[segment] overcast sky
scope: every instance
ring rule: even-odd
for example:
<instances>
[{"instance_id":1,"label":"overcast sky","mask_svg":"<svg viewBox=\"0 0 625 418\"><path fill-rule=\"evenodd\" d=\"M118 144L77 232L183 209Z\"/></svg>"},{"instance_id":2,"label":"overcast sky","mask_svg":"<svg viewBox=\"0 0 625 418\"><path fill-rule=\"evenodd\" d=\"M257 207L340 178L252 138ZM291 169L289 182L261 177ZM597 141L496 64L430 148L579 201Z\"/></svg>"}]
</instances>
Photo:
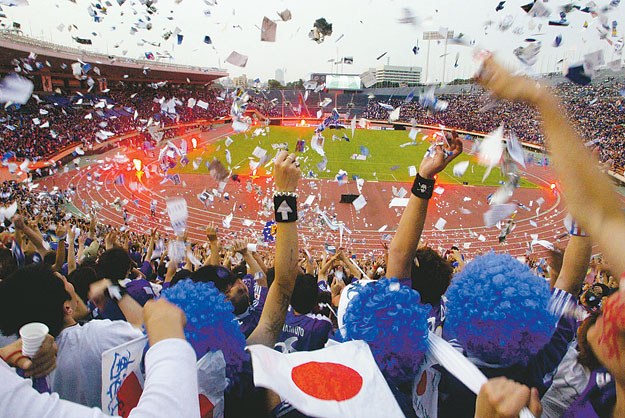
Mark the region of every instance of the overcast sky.
<instances>
[{"instance_id":1,"label":"overcast sky","mask_svg":"<svg viewBox=\"0 0 625 418\"><path fill-rule=\"evenodd\" d=\"M520 63L512 53L515 48L529 44L523 40L532 37L543 42L538 62L532 68L537 73L554 69L557 61L567 56L569 64L580 59L583 54L603 48L607 62L618 58L606 41L599 39L599 19L578 11L567 14L569 27L548 26L548 19L559 20L559 6L571 2L550 0L546 5L553 11L549 19L531 18L519 7L529 1L507 0L502 11L494 11L499 1L483 0L476 1L458 0L421 1L387 0L218 0L218 5L208 5L216 0L158 0L153 3L158 12L152 15L152 30L141 29L132 36L129 29L141 19L146 22L146 7L139 1L128 0L121 6L114 0L106 15L98 11L103 20L97 24L86 9L97 0L28 0L30 6L2 8L9 19L2 19L6 23L19 22L25 34L44 40L121 56L127 51L126 57L144 57L145 52L167 51L173 55L173 62L198 66L225 68L232 76L245 75L265 81L274 77L276 68L285 68L287 81L306 77L312 72L340 72L358 74L369 68L386 64L420 66L425 74L428 43L422 40L423 31L438 31L442 26L475 40L479 46L496 52L502 61L512 68L521 68ZM446 80L469 77L476 71L471 48L450 44L445 67ZM289 8L294 19L278 23L276 43L260 42L260 28L264 16L280 21L276 12ZM440 81L442 76L444 44L431 41L428 82ZM322 17L333 24L333 34L320 45L309 39L308 34L315 20ZM618 36L625 34L624 4L606 16L610 25L616 19ZM249 57L246 69L223 62L233 50ZM417 26L397 23L407 6L422 22ZM162 36L166 31L173 31L179 27L184 38L181 45L176 45L176 35L165 41ZM348 56L354 58L354 65L333 66L328 60ZM94 46L81 46L72 40L72 35L91 39ZM503 32L497 27L507 16L514 21L509 30ZM559 49L551 46L557 34L562 34L563 40ZM204 35L212 37L213 45L203 44ZM412 51L417 41L421 51L415 56ZM160 48L147 44L141 40L162 44ZM594 0L601 7L610 1ZM79 30L67 31L73 23ZM453 67L458 52L458 68ZM378 61L377 57L386 52L386 56ZM574 4L586 6L586 0ZM587 29L582 28L585 21L589 24Z\"/></svg>"}]
</instances>

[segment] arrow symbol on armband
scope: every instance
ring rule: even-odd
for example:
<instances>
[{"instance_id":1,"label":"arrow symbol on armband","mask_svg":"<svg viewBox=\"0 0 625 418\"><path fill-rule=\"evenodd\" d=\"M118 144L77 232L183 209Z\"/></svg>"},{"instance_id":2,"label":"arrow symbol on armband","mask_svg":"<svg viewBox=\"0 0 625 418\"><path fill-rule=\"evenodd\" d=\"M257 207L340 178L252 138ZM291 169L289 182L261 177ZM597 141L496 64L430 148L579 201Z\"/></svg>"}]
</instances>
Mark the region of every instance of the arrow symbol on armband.
<instances>
[{"instance_id":1,"label":"arrow symbol on armband","mask_svg":"<svg viewBox=\"0 0 625 418\"><path fill-rule=\"evenodd\" d=\"M289 206L285 199L280 205L277 210L277 212L281 214L282 220L284 221L288 220L288 214L293 212L293 211Z\"/></svg>"}]
</instances>

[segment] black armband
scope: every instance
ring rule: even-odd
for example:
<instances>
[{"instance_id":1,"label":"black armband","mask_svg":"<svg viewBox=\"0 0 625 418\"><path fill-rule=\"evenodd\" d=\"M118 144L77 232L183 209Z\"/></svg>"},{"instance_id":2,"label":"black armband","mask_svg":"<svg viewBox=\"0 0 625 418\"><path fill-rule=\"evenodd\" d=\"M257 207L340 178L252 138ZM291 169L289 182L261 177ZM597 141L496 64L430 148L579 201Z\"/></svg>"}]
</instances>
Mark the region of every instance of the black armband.
<instances>
[{"instance_id":1,"label":"black armband","mask_svg":"<svg viewBox=\"0 0 625 418\"><path fill-rule=\"evenodd\" d=\"M294 193L285 194L287 193L274 193L274 204L275 218L276 222L281 223L283 222L286 223L294 222L298 220L297 211L297 199Z\"/></svg>"},{"instance_id":2,"label":"black armband","mask_svg":"<svg viewBox=\"0 0 625 418\"><path fill-rule=\"evenodd\" d=\"M417 173L411 190L413 195L419 198L428 199L432 197L435 181L435 179L426 179L422 177Z\"/></svg>"}]
</instances>

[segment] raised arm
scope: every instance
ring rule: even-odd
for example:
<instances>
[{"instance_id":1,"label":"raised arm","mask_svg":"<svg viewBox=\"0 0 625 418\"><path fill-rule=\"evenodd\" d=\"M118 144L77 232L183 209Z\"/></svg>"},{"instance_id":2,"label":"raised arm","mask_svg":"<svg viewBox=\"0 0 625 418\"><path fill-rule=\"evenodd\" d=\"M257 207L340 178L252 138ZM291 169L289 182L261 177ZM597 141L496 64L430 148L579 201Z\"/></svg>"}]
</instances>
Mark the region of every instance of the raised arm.
<instances>
[{"instance_id":1,"label":"raised arm","mask_svg":"<svg viewBox=\"0 0 625 418\"><path fill-rule=\"evenodd\" d=\"M355 277L362 279L364 275L362 271L360 270L356 264L344 251L340 250L339 250L338 254L339 258L347 267L349 269L351 274Z\"/></svg>"},{"instance_id":2,"label":"raised arm","mask_svg":"<svg viewBox=\"0 0 625 418\"><path fill-rule=\"evenodd\" d=\"M453 131L448 155L440 144L435 146L433 155L424 157L421 162L408 204L402 215L396 232L391 243L388 255L387 276L401 279L410 277L410 266L414 259L418 243L422 233L427 213L428 201L432 194L435 180L434 176L441 171L455 158L462 153L463 145L457 135Z\"/></svg>"},{"instance_id":3,"label":"raised arm","mask_svg":"<svg viewBox=\"0 0 625 418\"><path fill-rule=\"evenodd\" d=\"M112 248L116 245L116 233L113 229L106 234L105 241L105 250L107 250L107 251Z\"/></svg>"},{"instance_id":4,"label":"raised arm","mask_svg":"<svg viewBox=\"0 0 625 418\"><path fill-rule=\"evenodd\" d=\"M90 213L89 235L89 239L95 240L96 236L97 218L96 214L94 210L93 209Z\"/></svg>"},{"instance_id":5,"label":"raised arm","mask_svg":"<svg viewBox=\"0 0 625 418\"><path fill-rule=\"evenodd\" d=\"M207 226L206 230L206 234L209 241L210 255L206 261L205 265L220 266L219 249L219 244L217 234L217 227L212 223Z\"/></svg>"},{"instance_id":6,"label":"raised arm","mask_svg":"<svg viewBox=\"0 0 625 418\"><path fill-rule=\"evenodd\" d=\"M318 266L316 262L313 257L312 257L308 251L304 251L305 263L306 261L305 269L305 273L313 275L317 272Z\"/></svg>"},{"instance_id":7,"label":"raised arm","mask_svg":"<svg viewBox=\"0 0 625 418\"><path fill-rule=\"evenodd\" d=\"M252 255L262 270L265 274L265 276L267 272L267 268L265 264L261 255L257 252L252 252Z\"/></svg>"},{"instance_id":8,"label":"raised arm","mask_svg":"<svg viewBox=\"0 0 625 418\"><path fill-rule=\"evenodd\" d=\"M296 217L297 213L297 203L295 198L283 195L295 192L301 173L296 160L295 154L289 154L285 151L280 151L275 158L274 179L277 194L274 198L275 212L277 220L277 225L275 259L275 279L269 290L262 314L257 327L247 339L248 345L255 344L262 344L273 348L282 331L296 277L298 258L298 242Z\"/></svg>"},{"instance_id":9,"label":"raised arm","mask_svg":"<svg viewBox=\"0 0 625 418\"><path fill-rule=\"evenodd\" d=\"M77 254L76 258L79 263L82 262L83 255L84 253L86 238L87 238L85 234L81 232L81 234L78 238L79 245Z\"/></svg>"},{"instance_id":10,"label":"raised arm","mask_svg":"<svg viewBox=\"0 0 625 418\"><path fill-rule=\"evenodd\" d=\"M35 247L36 251L42 256L46 254L48 251L44 245L42 236L36 232L31 228L27 226L22 215L17 214L13 216L12 221L16 229L22 232L29 240Z\"/></svg>"},{"instance_id":11,"label":"raised arm","mask_svg":"<svg viewBox=\"0 0 625 418\"><path fill-rule=\"evenodd\" d=\"M555 283L554 287L561 289L577 297L580 291L586 275L590 259L592 248L592 240L588 237L572 235L565 251L561 270Z\"/></svg>"},{"instance_id":12,"label":"raised arm","mask_svg":"<svg viewBox=\"0 0 625 418\"><path fill-rule=\"evenodd\" d=\"M255 275L258 273L262 274L264 277L264 273L260 266L247 247L247 240L236 240L233 245L233 250L241 254L249 267L252 274ZM265 279L265 287L267 287Z\"/></svg>"},{"instance_id":13,"label":"raised arm","mask_svg":"<svg viewBox=\"0 0 625 418\"><path fill-rule=\"evenodd\" d=\"M67 232L68 246L67 262L68 266L68 277L76 268L75 242L75 235L74 230L72 225L69 225Z\"/></svg>"},{"instance_id":14,"label":"raised arm","mask_svg":"<svg viewBox=\"0 0 625 418\"><path fill-rule=\"evenodd\" d=\"M176 263L171 260L170 260L168 265L167 267L166 276L164 280L164 283L172 282L171 281L176 273L177 267L177 263Z\"/></svg>"},{"instance_id":15,"label":"raised arm","mask_svg":"<svg viewBox=\"0 0 625 418\"><path fill-rule=\"evenodd\" d=\"M121 288L122 287L108 279L103 279L91 284L89 290L89 297L96 306L102 311L108 303L116 303L130 324L136 328L141 329L143 324L143 317L141 305Z\"/></svg>"},{"instance_id":16,"label":"raised arm","mask_svg":"<svg viewBox=\"0 0 625 418\"><path fill-rule=\"evenodd\" d=\"M547 144L551 153L553 164L567 201L568 209L575 219L597 244L618 277L622 276L625 271L625 257L621 249L625 246L625 215L622 210L617 193L606 174L601 172L598 160L584 144L560 109L560 104L557 98L538 83L525 77L514 77L501 68L491 56L484 62L478 79L486 88L502 98L534 105L540 113Z\"/></svg>"},{"instance_id":17,"label":"raised arm","mask_svg":"<svg viewBox=\"0 0 625 418\"><path fill-rule=\"evenodd\" d=\"M61 271L63 265L65 260L66 252L65 244L67 236L67 231L68 227L63 224L58 224L56 232L58 239L58 243L56 253L55 263L52 267L53 271L57 272Z\"/></svg>"},{"instance_id":18,"label":"raised arm","mask_svg":"<svg viewBox=\"0 0 625 418\"><path fill-rule=\"evenodd\" d=\"M157 228L155 228L151 230L150 240L149 241L147 253L146 258L145 260L149 262L151 261L155 244L155 240L157 239Z\"/></svg>"},{"instance_id":19,"label":"raised arm","mask_svg":"<svg viewBox=\"0 0 625 418\"><path fill-rule=\"evenodd\" d=\"M324 261L319 271L318 276L318 282L324 281L328 282L327 277L328 272L335 262L337 258L337 255L333 256L326 260L325 261L326 257L324 254Z\"/></svg>"}]
</instances>

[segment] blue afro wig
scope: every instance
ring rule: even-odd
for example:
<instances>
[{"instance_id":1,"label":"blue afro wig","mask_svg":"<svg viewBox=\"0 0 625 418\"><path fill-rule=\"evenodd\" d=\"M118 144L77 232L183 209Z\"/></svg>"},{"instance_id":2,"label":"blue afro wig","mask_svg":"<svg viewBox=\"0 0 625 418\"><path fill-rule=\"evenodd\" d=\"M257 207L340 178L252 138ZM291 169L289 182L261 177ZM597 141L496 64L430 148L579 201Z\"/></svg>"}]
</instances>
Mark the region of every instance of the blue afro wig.
<instances>
[{"instance_id":1,"label":"blue afro wig","mask_svg":"<svg viewBox=\"0 0 625 418\"><path fill-rule=\"evenodd\" d=\"M463 270L455 276L445 295L448 301L445 323L443 330L446 339L456 339L465 349L470 357L474 357L483 362L505 366L519 363L524 364L548 342L555 330L556 319L547 309L550 298L550 290L545 280L534 275L528 267L509 255L491 253L479 257L465 266Z\"/></svg>"},{"instance_id":2,"label":"blue afro wig","mask_svg":"<svg viewBox=\"0 0 625 418\"><path fill-rule=\"evenodd\" d=\"M356 340L363 340L367 342L380 369L385 375L400 382L409 380L414 378L427 350L428 325L426 320L430 308L421 304L419 293L406 286L401 286L397 279L384 278L379 281L367 284L358 283L349 291L352 298L346 309L344 319L344 334L343 341Z\"/></svg>"},{"instance_id":3,"label":"blue afro wig","mask_svg":"<svg viewBox=\"0 0 625 418\"><path fill-rule=\"evenodd\" d=\"M233 383L238 380L237 376L241 373L248 373L249 363L249 355L245 351L246 341L232 312L232 304L225 300L224 295L219 292L213 283L195 282L187 278L178 282L175 286L167 288L161 293L161 297L178 306L185 312L187 323L184 330L185 336L194 349L198 359L209 351L222 351L226 364L226 374L230 382Z\"/></svg>"}]
</instances>

